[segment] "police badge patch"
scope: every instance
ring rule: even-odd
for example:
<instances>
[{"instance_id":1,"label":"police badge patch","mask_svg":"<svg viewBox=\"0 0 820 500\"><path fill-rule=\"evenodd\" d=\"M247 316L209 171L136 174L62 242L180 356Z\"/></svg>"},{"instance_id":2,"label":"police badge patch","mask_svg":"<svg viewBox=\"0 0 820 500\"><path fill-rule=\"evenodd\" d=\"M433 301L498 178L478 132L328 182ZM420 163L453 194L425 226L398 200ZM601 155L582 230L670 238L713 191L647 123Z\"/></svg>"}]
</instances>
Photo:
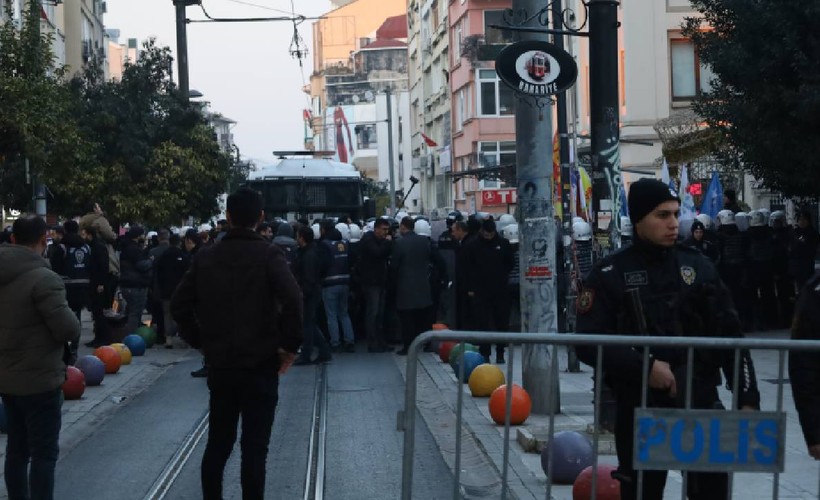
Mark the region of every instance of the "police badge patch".
<instances>
[{"instance_id":1,"label":"police badge patch","mask_svg":"<svg viewBox=\"0 0 820 500\"><path fill-rule=\"evenodd\" d=\"M687 266L682 266L680 269L681 276L685 284L690 285L694 283L696 277L696 273L693 267Z\"/></svg>"},{"instance_id":2,"label":"police badge patch","mask_svg":"<svg viewBox=\"0 0 820 500\"><path fill-rule=\"evenodd\" d=\"M584 289L580 294L577 299L576 304L577 308L577 312L583 314L588 312L591 310L594 300L594 289Z\"/></svg>"}]
</instances>

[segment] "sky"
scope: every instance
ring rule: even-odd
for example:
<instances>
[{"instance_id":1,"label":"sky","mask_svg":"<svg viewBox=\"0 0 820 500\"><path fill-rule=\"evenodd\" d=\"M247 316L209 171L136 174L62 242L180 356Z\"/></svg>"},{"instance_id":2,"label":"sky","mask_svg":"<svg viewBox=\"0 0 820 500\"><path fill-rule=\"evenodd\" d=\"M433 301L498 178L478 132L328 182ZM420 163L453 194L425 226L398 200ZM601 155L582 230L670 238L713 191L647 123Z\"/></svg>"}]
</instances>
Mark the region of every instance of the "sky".
<instances>
[{"instance_id":1,"label":"sky","mask_svg":"<svg viewBox=\"0 0 820 500\"><path fill-rule=\"evenodd\" d=\"M308 106L308 96L302 92L303 82L308 84L312 66L312 21L306 21L299 26L299 32L310 53L303 61L304 69L300 70L298 62L288 53L293 34L293 23L280 21L243 23L189 23L187 27L190 88L201 92L204 100L210 103L211 109L237 122L233 129L234 139L243 159L251 159L259 166L272 163L274 150L303 150L304 131L301 111ZM168 46L176 53L175 9L171 0L108 0L104 22L106 29L120 29L120 43L125 43L128 38L136 38L141 42L155 36L159 45ZM329 0L205 0L201 4L212 18L273 17L289 15L293 4L297 13L308 17L320 15L330 10ZM187 7L187 18L192 19L206 19L200 6ZM173 77L177 78L176 62Z\"/></svg>"}]
</instances>

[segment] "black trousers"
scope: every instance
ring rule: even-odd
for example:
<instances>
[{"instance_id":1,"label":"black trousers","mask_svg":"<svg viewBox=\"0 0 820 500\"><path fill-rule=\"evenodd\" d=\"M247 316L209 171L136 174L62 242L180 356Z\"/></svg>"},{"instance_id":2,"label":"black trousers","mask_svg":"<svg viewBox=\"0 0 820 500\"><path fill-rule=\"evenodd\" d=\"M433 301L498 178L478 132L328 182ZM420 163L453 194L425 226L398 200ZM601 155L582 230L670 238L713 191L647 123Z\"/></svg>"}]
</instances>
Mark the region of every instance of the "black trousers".
<instances>
[{"instance_id":1,"label":"black trousers","mask_svg":"<svg viewBox=\"0 0 820 500\"><path fill-rule=\"evenodd\" d=\"M489 296L485 297L477 295L473 297L468 297L470 308L471 321L473 330L505 332L509 330L510 306L510 301L506 286L496 296L492 297ZM479 351L489 363L492 346L488 343L484 344L479 344ZM496 350L497 354L503 354L507 344L505 343L496 343Z\"/></svg>"},{"instance_id":2,"label":"black trousers","mask_svg":"<svg viewBox=\"0 0 820 500\"><path fill-rule=\"evenodd\" d=\"M237 435L237 427L240 414L242 418L241 451L241 482L243 500L262 500L264 496L267 454L278 397L278 374L273 370L261 371L221 370L211 367L208 374L208 385L210 392L210 409L208 442L203 456L201 468L201 481L204 500L222 499L224 467L231 454Z\"/></svg>"},{"instance_id":3,"label":"black trousers","mask_svg":"<svg viewBox=\"0 0 820 500\"><path fill-rule=\"evenodd\" d=\"M430 306L426 308L405 310L399 310L398 314L401 325L401 329L403 345L405 349L409 348L412 341L422 333L432 328L432 311Z\"/></svg>"},{"instance_id":4,"label":"black trousers","mask_svg":"<svg viewBox=\"0 0 820 500\"><path fill-rule=\"evenodd\" d=\"M617 402L615 433L616 450L618 459L617 479L621 482L620 495L621 500L630 500L637 499L638 485L638 472L633 470L634 412L640 401L639 391L617 390L616 394ZM726 500L728 492L728 475L724 473L687 472L687 496L689 500ZM643 476L643 500L662 500L667 474L666 470L645 470ZM693 381L693 406L701 408L714 408L713 404L707 405L705 401L719 402L715 387ZM675 401L667 399L657 406L671 407L676 405ZM651 394L650 402L654 399ZM651 391L656 397L655 391Z\"/></svg>"}]
</instances>

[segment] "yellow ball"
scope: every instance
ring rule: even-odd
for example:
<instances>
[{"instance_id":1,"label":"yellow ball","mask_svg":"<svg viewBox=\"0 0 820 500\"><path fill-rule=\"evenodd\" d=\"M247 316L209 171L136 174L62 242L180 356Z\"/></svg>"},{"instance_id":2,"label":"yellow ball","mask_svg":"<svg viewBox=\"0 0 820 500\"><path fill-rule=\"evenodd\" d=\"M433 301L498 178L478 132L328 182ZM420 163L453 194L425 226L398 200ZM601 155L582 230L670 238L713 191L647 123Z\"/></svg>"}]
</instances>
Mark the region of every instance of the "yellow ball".
<instances>
[{"instance_id":1,"label":"yellow ball","mask_svg":"<svg viewBox=\"0 0 820 500\"><path fill-rule=\"evenodd\" d=\"M132 355L130 350L125 344L119 343L115 343L110 346L119 352L121 357L122 363L124 365L130 364L132 360Z\"/></svg>"},{"instance_id":2,"label":"yellow ball","mask_svg":"<svg viewBox=\"0 0 820 500\"><path fill-rule=\"evenodd\" d=\"M468 383L472 396L477 397L489 397L496 388L505 384L505 377L501 369L494 365L486 363L480 365L474 369L469 378Z\"/></svg>"}]
</instances>

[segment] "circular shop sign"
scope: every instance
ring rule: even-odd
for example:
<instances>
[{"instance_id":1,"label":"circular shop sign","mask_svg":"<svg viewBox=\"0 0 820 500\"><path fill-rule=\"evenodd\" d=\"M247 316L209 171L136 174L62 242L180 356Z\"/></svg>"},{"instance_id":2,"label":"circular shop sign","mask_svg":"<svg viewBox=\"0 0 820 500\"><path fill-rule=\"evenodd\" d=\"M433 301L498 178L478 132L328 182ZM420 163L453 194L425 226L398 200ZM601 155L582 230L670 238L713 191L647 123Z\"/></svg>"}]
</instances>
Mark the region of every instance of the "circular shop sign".
<instances>
[{"instance_id":1,"label":"circular shop sign","mask_svg":"<svg viewBox=\"0 0 820 500\"><path fill-rule=\"evenodd\" d=\"M537 96L553 95L564 91L575 83L578 71L577 66L572 56L567 52L547 42L541 41L524 41L511 44L503 49L499 54L495 63L496 71L502 81L515 90L526 95Z\"/></svg>"}]
</instances>

